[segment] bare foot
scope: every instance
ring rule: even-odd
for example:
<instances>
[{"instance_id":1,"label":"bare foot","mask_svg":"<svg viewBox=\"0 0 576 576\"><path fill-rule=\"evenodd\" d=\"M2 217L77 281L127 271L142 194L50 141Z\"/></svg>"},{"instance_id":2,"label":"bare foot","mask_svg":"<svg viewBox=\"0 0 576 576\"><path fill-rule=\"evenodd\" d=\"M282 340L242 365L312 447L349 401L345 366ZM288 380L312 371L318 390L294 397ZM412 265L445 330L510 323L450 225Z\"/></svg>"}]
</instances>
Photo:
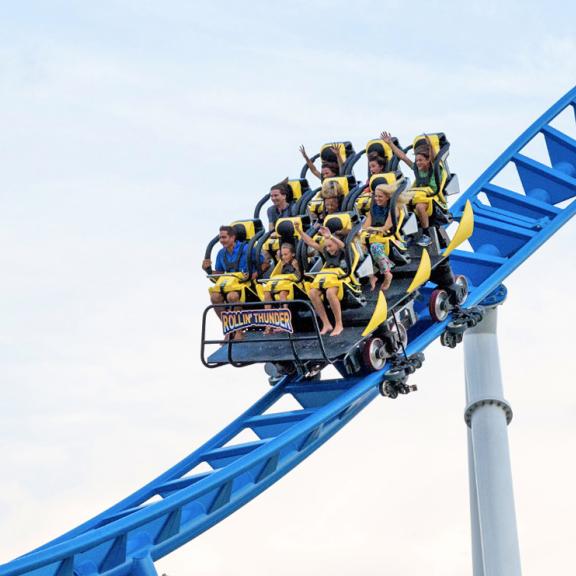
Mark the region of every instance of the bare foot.
<instances>
[{"instance_id":1,"label":"bare foot","mask_svg":"<svg viewBox=\"0 0 576 576\"><path fill-rule=\"evenodd\" d=\"M371 275L369 279L371 290L372 291L374 291L375 288L377 283L377 279L376 275Z\"/></svg>"},{"instance_id":2,"label":"bare foot","mask_svg":"<svg viewBox=\"0 0 576 576\"><path fill-rule=\"evenodd\" d=\"M341 334L343 331L343 326L341 325L337 325L334 329L331 334L331 337L337 336Z\"/></svg>"},{"instance_id":3,"label":"bare foot","mask_svg":"<svg viewBox=\"0 0 576 576\"><path fill-rule=\"evenodd\" d=\"M322 329L320 332L321 335L324 335L332 331L333 329L332 325L330 324L327 324L323 325Z\"/></svg>"},{"instance_id":4,"label":"bare foot","mask_svg":"<svg viewBox=\"0 0 576 576\"><path fill-rule=\"evenodd\" d=\"M392 281L393 276L391 272L387 271L384 275L384 279L381 288L382 292L383 291L387 290L390 286Z\"/></svg>"}]
</instances>

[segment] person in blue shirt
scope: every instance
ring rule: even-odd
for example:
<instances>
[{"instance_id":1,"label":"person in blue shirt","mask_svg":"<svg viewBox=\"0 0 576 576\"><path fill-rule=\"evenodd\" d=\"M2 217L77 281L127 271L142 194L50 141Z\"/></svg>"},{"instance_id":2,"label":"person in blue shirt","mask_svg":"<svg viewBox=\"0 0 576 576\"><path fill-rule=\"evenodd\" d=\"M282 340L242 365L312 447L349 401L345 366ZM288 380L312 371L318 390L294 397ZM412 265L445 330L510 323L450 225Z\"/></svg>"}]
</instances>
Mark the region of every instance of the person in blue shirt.
<instances>
[{"instance_id":1,"label":"person in blue shirt","mask_svg":"<svg viewBox=\"0 0 576 576\"><path fill-rule=\"evenodd\" d=\"M209 289L212 304L220 304L226 302L234 303L241 300L241 293L238 284L249 279L249 275L247 253L247 243L237 241L235 229L231 226L221 226L219 230L219 240L222 247L218 252L214 271L211 270L211 259L204 260L202 265L203 269L212 274L219 275L236 276L236 282L230 282L224 283L217 281L216 284ZM252 274L255 278L256 273Z\"/></svg>"}]
</instances>

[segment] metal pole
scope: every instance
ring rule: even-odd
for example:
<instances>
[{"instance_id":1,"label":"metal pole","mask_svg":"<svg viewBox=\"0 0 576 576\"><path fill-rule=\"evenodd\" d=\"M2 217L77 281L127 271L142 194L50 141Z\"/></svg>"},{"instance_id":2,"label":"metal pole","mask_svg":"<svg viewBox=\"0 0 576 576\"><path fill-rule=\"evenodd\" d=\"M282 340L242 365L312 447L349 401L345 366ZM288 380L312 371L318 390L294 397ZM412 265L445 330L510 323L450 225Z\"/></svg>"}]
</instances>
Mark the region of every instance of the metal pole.
<instances>
[{"instance_id":1,"label":"metal pole","mask_svg":"<svg viewBox=\"0 0 576 576\"><path fill-rule=\"evenodd\" d=\"M471 529L472 545L473 576L484 576L485 573L482 558L482 545L480 535L480 530L478 510L478 503L475 470L473 455L471 432L467 430L468 454L469 480L470 506Z\"/></svg>"},{"instance_id":2,"label":"metal pole","mask_svg":"<svg viewBox=\"0 0 576 576\"><path fill-rule=\"evenodd\" d=\"M481 323L465 332L464 341L467 405L464 417L469 428L469 462L474 576L521 576L521 571L507 430L507 426L512 418L512 411L503 394L496 330L497 324L497 311L495 306L485 308L484 318Z\"/></svg>"}]
</instances>

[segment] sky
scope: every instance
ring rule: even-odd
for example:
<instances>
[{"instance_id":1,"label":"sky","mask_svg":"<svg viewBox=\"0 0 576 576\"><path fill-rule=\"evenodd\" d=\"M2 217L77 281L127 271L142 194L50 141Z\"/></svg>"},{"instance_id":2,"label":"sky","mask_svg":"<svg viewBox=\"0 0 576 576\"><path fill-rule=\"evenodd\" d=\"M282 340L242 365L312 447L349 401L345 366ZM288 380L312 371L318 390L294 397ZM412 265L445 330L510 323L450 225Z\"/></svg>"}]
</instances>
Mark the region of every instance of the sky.
<instances>
[{"instance_id":1,"label":"sky","mask_svg":"<svg viewBox=\"0 0 576 576\"><path fill-rule=\"evenodd\" d=\"M0 2L0 436L0 562L5 562L64 532L134 491L210 438L269 389L261 368L206 370L199 361L200 324L209 286L200 268L205 246L221 224L246 216L274 182L301 170L300 143L312 153L326 142L350 139L358 150L384 129L408 143L417 133L444 130L452 144L450 162L464 190L532 122L576 83L575 5L568 2L426 2L318 0L283 2L98 1L23 2ZM168 576L247 574L390 574L447 576L471 572L462 349L448 350L436 344L427 349L425 365L413 378L420 391L395 401L379 399L298 468L243 509L157 564ZM576 469L576 391L571 360L576 229L571 221L506 281L510 296L498 315L505 394L515 413L509 429L523 574L564 573L573 563ZM558 119L558 125L576 138L574 115Z\"/></svg>"}]
</instances>

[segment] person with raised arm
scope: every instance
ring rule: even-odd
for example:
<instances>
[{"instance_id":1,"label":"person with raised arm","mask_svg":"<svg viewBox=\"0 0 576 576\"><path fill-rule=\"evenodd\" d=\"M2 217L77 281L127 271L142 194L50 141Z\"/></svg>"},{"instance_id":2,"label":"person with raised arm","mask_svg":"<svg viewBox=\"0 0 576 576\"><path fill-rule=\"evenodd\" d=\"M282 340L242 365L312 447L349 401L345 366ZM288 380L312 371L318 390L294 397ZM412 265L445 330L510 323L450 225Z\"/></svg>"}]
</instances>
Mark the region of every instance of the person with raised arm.
<instances>
[{"instance_id":1,"label":"person with raised arm","mask_svg":"<svg viewBox=\"0 0 576 576\"><path fill-rule=\"evenodd\" d=\"M387 132L382 132L381 137L391 148L396 156L410 167L415 172L415 180L412 188L429 188L430 195L438 193L438 185L433 171L434 159L431 144L426 144L417 146L414 151L415 158L413 162L405 152L394 143L391 135ZM423 247L429 246L432 242L429 232L430 223L427 211L427 204L422 202L418 202L418 196L416 195L413 202L414 208L423 231L422 235L416 244Z\"/></svg>"},{"instance_id":2,"label":"person with raised arm","mask_svg":"<svg viewBox=\"0 0 576 576\"><path fill-rule=\"evenodd\" d=\"M324 265L318 274L316 274L309 290L309 297L322 323L320 334L324 335L329 333L334 337L340 335L343 329L341 305L338 297L339 287L339 277L345 274L347 269L345 254L345 244L326 227L322 226L319 231L323 238L323 247L302 230L301 225L297 224L297 228L303 241L313 249L320 253L324 261ZM333 313L335 322L333 327L328 317L322 298L323 290Z\"/></svg>"}]
</instances>

